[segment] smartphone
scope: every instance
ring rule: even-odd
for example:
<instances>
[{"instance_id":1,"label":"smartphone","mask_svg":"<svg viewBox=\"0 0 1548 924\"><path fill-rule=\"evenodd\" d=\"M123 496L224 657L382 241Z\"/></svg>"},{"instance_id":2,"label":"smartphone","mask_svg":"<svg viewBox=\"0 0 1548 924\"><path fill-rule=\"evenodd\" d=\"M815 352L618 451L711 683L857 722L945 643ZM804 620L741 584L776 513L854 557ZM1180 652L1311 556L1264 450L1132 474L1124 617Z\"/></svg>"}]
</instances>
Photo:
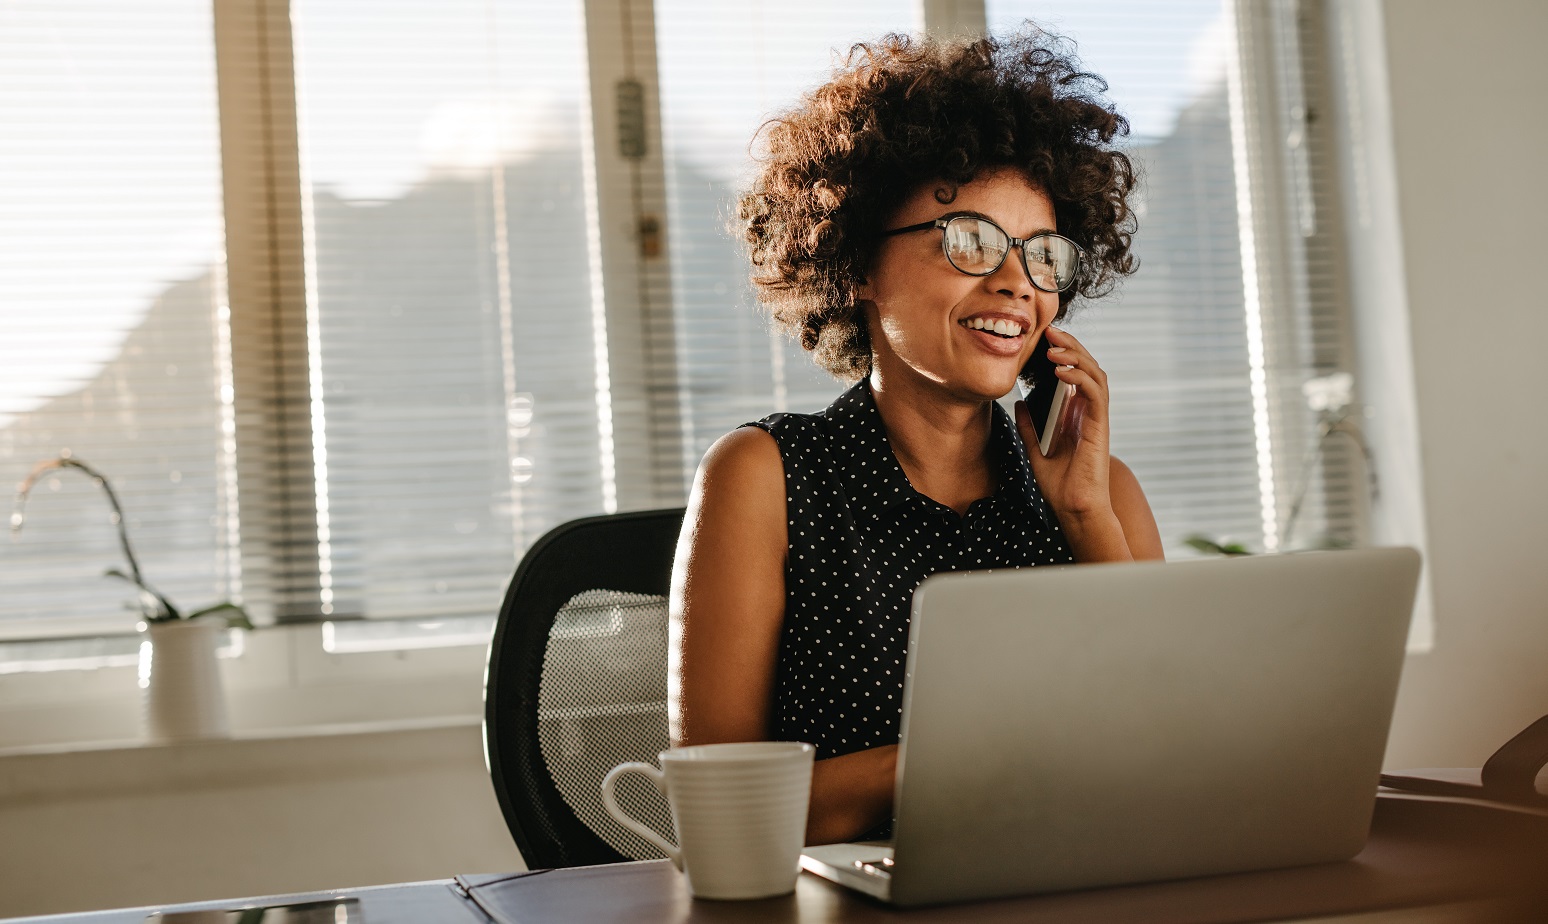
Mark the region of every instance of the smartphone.
<instances>
[{"instance_id":1,"label":"smartphone","mask_svg":"<svg viewBox=\"0 0 1548 924\"><path fill-rule=\"evenodd\" d=\"M1049 344L1044 335L1037 343L1031 356L1018 377L1018 389L1027 406L1039 439L1039 450L1044 457L1048 456L1059 437L1069 425L1075 405L1076 386L1059 380L1054 373L1056 364L1047 357Z\"/></svg>"}]
</instances>

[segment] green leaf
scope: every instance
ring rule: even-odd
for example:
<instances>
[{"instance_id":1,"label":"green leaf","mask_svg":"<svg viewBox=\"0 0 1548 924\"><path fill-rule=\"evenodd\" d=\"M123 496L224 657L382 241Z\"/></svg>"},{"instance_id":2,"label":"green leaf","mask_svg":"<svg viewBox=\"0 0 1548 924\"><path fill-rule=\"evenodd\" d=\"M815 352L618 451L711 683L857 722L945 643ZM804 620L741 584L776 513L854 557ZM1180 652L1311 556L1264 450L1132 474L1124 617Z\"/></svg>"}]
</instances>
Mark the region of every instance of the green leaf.
<instances>
[{"instance_id":1,"label":"green leaf","mask_svg":"<svg viewBox=\"0 0 1548 924\"><path fill-rule=\"evenodd\" d=\"M1195 534L1185 538L1185 544L1199 551L1207 553L1228 556L1242 556L1255 554L1240 543L1221 543L1199 534Z\"/></svg>"},{"instance_id":2,"label":"green leaf","mask_svg":"<svg viewBox=\"0 0 1548 924\"><path fill-rule=\"evenodd\" d=\"M141 581L117 568L108 568L103 576L121 579L140 590L141 602L139 609L143 618L148 622L163 622L183 618L178 609L164 596Z\"/></svg>"},{"instance_id":3,"label":"green leaf","mask_svg":"<svg viewBox=\"0 0 1548 924\"><path fill-rule=\"evenodd\" d=\"M227 601L204 608L188 614L185 618L192 619L223 612L227 613L226 621L228 628L240 628L253 631L254 626L245 610L239 605Z\"/></svg>"}]
</instances>

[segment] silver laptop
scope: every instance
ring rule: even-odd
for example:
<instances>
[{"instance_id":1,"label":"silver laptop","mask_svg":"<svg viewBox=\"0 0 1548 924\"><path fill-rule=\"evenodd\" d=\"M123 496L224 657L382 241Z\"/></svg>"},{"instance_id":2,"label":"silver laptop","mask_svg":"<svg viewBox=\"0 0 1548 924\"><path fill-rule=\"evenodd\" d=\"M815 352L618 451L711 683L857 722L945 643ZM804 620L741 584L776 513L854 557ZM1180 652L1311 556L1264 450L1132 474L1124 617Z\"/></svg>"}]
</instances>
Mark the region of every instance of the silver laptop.
<instances>
[{"instance_id":1,"label":"silver laptop","mask_svg":"<svg viewBox=\"0 0 1548 924\"><path fill-rule=\"evenodd\" d=\"M921 584L913 600L895 800L894 840L889 844L842 844L805 848L803 868L901 907L1345 860L1366 843L1403 657L1421 559L1413 549L1390 548L1162 563L1111 564L935 575Z\"/></svg>"}]
</instances>

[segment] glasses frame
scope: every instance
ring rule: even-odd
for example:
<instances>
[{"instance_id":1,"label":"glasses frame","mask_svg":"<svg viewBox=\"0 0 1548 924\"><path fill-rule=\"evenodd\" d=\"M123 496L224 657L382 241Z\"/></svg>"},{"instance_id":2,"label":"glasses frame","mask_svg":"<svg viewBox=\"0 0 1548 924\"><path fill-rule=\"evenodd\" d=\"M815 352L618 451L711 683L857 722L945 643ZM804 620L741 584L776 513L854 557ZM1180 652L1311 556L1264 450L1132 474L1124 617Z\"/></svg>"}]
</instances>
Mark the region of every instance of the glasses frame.
<instances>
[{"instance_id":1,"label":"glasses frame","mask_svg":"<svg viewBox=\"0 0 1548 924\"><path fill-rule=\"evenodd\" d=\"M882 237L887 237L929 229L941 230L941 246L943 254L953 268L965 275L980 277L992 275L1002 267L1011 249L1016 249L1024 272L1032 285L1040 291L1056 294L1071 290L1079 280L1084 259L1084 249L1076 242L1062 235L1048 231L1040 232L1025 238L1017 238L1011 235L994 220L978 215L970 214L954 214L908 226L882 232ZM946 228L952 221L969 219L988 224L998 230L1008 239L1009 243L999 262L994 267L982 272L973 272L960 267L952 258L947 243ZM1076 256L1076 267L1067 284L1060 288L1046 288L1038 283L1027 262L1025 245L1043 238L1055 238L1066 242L1074 249Z\"/></svg>"}]
</instances>

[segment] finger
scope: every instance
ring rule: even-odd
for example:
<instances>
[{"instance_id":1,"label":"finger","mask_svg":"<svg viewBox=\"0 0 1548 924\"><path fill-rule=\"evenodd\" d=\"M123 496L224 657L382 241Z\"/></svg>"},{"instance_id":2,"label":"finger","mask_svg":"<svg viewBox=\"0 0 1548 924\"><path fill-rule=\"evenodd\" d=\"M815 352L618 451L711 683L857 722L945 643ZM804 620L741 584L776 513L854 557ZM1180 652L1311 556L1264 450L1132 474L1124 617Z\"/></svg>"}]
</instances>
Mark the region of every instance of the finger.
<instances>
[{"instance_id":1,"label":"finger","mask_svg":"<svg viewBox=\"0 0 1548 924\"><path fill-rule=\"evenodd\" d=\"M1057 365L1075 365L1085 369L1093 375L1105 382L1106 374L1094 357L1077 340L1061 331L1068 344L1057 344L1050 340L1050 346L1047 351L1047 357ZM1057 329L1049 328L1051 332Z\"/></svg>"},{"instance_id":2,"label":"finger","mask_svg":"<svg viewBox=\"0 0 1548 924\"><path fill-rule=\"evenodd\" d=\"M1047 354L1048 358L1057 366L1070 366L1083 369L1094 378L1106 385L1107 379L1106 373L1089 353L1083 353L1068 349L1056 348L1050 348Z\"/></svg>"},{"instance_id":3,"label":"finger","mask_svg":"<svg viewBox=\"0 0 1548 924\"><path fill-rule=\"evenodd\" d=\"M1051 346L1068 348L1086 352L1084 345L1072 334L1066 330L1050 326L1044 330Z\"/></svg>"},{"instance_id":4,"label":"finger","mask_svg":"<svg viewBox=\"0 0 1548 924\"><path fill-rule=\"evenodd\" d=\"M1090 424L1095 424L1105 431L1108 417L1108 396L1105 380L1100 381L1078 366L1056 366L1055 374L1061 381L1075 385L1084 398L1085 421Z\"/></svg>"},{"instance_id":5,"label":"finger","mask_svg":"<svg viewBox=\"0 0 1548 924\"><path fill-rule=\"evenodd\" d=\"M1056 460L1077 442L1074 433L1069 431L1058 433L1050 447L1050 454L1046 458L1041 451L1041 436L1031 418L1029 409L1023 400L1015 403L1015 421L1035 479L1041 484L1048 484L1050 478L1054 477Z\"/></svg>"},{"instance_id":6,"label":"finger","mask_svg":"<svg viewBox=\"0 0 1548 924\"><path fill-rule=\"evenodd\" d=\"M1107 385L1107 372L1097 360L1083 347L1048 347L1048 358L1055 365L1074 365L1087 371L1103 385Z\"/></svg>"}]
</instances>

